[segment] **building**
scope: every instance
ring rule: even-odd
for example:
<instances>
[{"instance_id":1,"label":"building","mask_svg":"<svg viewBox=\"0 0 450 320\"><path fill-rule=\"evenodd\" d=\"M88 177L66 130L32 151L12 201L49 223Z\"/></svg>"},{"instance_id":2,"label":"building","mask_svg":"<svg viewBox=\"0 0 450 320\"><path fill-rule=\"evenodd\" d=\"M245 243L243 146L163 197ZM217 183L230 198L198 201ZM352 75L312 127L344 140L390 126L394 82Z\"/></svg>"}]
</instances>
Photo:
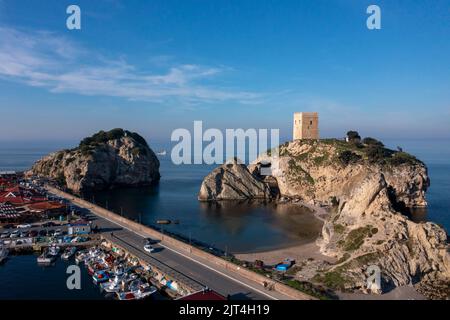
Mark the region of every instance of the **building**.
<instances>
[{"instance_id":1,"label":"building","mask_svg":"<svg viewBox=\"0 0 450 320\"><path fill-rule=\"evenodd\" d=\"M319 117L317 112L300 112L294 113L293 136L293 140L304 139L319 139Z\"/></svg>"},{"instance_id":2,"label":"building","mask_svg":"<svg viewBox=\"0 0 450 320\"><path fill-rule=\"evenodd\" d=\"M77 222L70 224L69 225L68 230L68 234L71 235L78 235L89 234L91 231L91 227L89 223L84 221L77 221Z\"/></svg>"}]
</instances>

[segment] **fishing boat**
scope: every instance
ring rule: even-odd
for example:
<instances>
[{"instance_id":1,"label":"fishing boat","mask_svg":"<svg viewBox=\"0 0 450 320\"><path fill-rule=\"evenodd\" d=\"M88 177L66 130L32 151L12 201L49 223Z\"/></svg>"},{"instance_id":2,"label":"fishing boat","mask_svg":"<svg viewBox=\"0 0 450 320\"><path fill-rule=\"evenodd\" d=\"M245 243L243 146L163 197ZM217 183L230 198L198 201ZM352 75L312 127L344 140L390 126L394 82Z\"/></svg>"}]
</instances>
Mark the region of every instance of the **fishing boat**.
<instances>
[{"instance_id":1,"label":"fishing boat","mask_svg":"<svg viewBox=\"0 0 450 320\"><path fill-rule=\"evenodd\" d=\"M110 275L108 271L106 270L101 270L96 272L95 272L93 276L94 283L99 284L110 280Z\"/></svg>"},{"instance_id":2,"label":"fishing boat","mask_svg":"<svg viewBox=\"0 0 450 320\"><path fill-rule=\"evenodd\" d=\"M117 296L119 300L140 300L145 298L148 297L153 294L157 291L156 287L150 285L139 280L134 280L130 285L129 291L121 292L117 292Z\"/></svg>"},{"instance_id":3,"label":"fishing boat","mask_svg":"<svg viewBox=\"0 0 450 320\"><path fill-rule=\"evenodd\" d=\"M127 275L125 274L121 274L123 275L117 275L112 278L108 281L100 284L101 289L108 293L115 293L120 291L122 287L124 287L126 282L128 281Z\"/></svg>"},{"instance_id":4,"label":"fishing boat","mask_svg":"<svg viewBox=\"0 0 450 320\"><path fill-rule=\"evenodd\" d=\"M57 246L53 244L53 245L50 246L48 251L48 255L55 257L59 254L60 250L60 247Z\"/></svg>"},{"instance_id":5,"label":"fishing boat","mask_svg":"<svg viewBox=\"0 0 450 320\"><path fill-rule=\"evenodd\" d=\"M78 251L75 255L75 262L78 264L82 262L84 262L87 257L88 253L87 254L87 250L81 250L83 251Z\"/></svg>"},{"instance_id":6,"label":"fishing boat","mask_svg":"<svg viewBox=\"0 0 450 320\"><path fill-rule=\"evenodd\" d=\"M140 286L137 292L135 292L135 295L137 300L144 299L148 297L157 292L157 288L147 283L144 283L144 284Z\"/></svg>"},{"instance_id":7,"label":"fishing boat","mask_svg":"<svg viewBox=\"0 0 450 320\"><path fill-rule=\"evenodd\" d=\"M88 265L88 266L87 270L89 275L94 276L95 273L101 271L106 271L108 268L108 266L102 263L96 262L93 263Z\"/></svg>"},{"instance_id":8,"label":"fishing boat","mask_svg":"<svg viewBox=\"0 0 450 320\"><path fill-rule=\"evenodd\" d=\"M158 152L157 151L157 155L161 156L165 156L167 154L166 150L162 150Z\"/></svg>"},{"instance_id":9,"label":"fishing boat","mask_svg":"<svg viewBox=\"0 0 450 320\"><path fill-rule=\"evenodd\" d=\"M76 252L77 251L76 247L68 247L61 256L61 258L65 260L69 260Z\"/></svg>"},{"instance_id":10,"label":"fishing boat","mask_svg":"<svg viewBox=\"0 0 450 320\"><path fill-rule=\"evenodd\" d=\"M3 263L6 259L8 257L9 251L5 248L2 246L0 246L0 263Z\"/></svg>"},{"instance_id":11,"label":"fishing boat","mask_svg":"<svg viewBox=\"0 0 450 320\"><path fill-rule=\"evenodd\" d=\"M50 264L55 260L55 256L51 255L50 255L48 250L45 250L37 259L37 263L40 264Z\"/></svg>"},{"instance_id":12,"label":"fishing boat","mask_svg":"<svg viewBox=\"0 0 450 320\"><path fill-rule=\"evenodd\" d=\"M156 223L159 224L164 224L162 225L166 224L167 225L172 223L172 221L167 219L159 219L161 220L157 220Z\"/></svg>"}]
</instances>

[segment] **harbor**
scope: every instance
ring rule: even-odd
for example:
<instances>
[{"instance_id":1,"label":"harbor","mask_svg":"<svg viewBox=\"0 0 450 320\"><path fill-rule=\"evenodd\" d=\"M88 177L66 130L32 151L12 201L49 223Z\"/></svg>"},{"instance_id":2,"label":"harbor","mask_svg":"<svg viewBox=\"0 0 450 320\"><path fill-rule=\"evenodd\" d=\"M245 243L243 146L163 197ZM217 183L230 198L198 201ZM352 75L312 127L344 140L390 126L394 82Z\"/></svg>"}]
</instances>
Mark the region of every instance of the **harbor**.
<instances>
[{"instance_id":1,"label":"harbor","mask_svg":"<svg viewBox=\"0 0 450 320\"><path fill-rule=\"evenodd\" d=\"M172 268L163 262L155 258L110 232L115 229L104 225L88 210L79 207L60 197L50 194L35 181L26 180L17 172L4 172L2 176L0 197L6 201L2 203L0 217L2 221L0 232L0 264L7 264L9 259L25 255L32 255L36 257L36 263L42 267L51 267L58 263L59 259L83 265L94 283L101 288L101 292L112 293L106 297L122 300L143 299L157 294L159 299L176 299L206 289L203 285ZM37 202L43 207L51 204L59 209L56 214L48 215L48 211L40 212L29 210L36 207ZM153 240L147 238L145 247L152 248Z\"/></svg>"},{"instance_id":2,"label":"harbor","mask_svg":"<svg viewBox=\"0 0 450 320\"><path fill-rule=\"evenodd\" d=\"M79 263L85 265L93 282L99 284L107 280L109 284L116 285L123 275L124 268L138 274L146 290L160 295L168 299L182 299L186 296L191 296L197 292L212 292L215 298L219 297L233 299L266 299L311 298L302 293L274 282L255 273L170 236L125 218L87 201L66 193L43 181L14 177L5 189L15 188L21 193L33 192L39 195L39 201L58 203L62 209L54 216L28 216L19 221L3 223L1 231L1 246L4 253L3 263L8 263L8 255L27 254L33 253L37 255L36 261L40 266L53 265L61 258L69 261L90 252L88 259L76 259ZM147 297L140 292L141 284L134 283L133 290L137 292L136 299ZM122 293L129 288L123 285ZM111 298L120 299L120 295L115 295ZM96 280L99 275L103 281ZM31 202L26 197L25 202Z\"/></svg>"}]
</instances>

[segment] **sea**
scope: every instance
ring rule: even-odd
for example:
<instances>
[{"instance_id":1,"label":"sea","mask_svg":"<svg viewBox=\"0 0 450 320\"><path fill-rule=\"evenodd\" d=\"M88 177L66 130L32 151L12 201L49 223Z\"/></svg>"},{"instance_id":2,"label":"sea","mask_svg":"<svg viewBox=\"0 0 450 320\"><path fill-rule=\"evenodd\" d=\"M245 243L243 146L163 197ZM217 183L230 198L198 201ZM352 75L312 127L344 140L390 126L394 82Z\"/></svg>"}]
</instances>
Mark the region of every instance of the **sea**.
<instances>
[{"instance_id":1,"label":"sea","mask_svg":"<svg viewBox=\"0 0 450 320\"><path fill-rule=\"evenodd\" d=\"M269 250L311 242L317 237L321 229L321 224L309 211L290 204L276 206L272 204L228 202L217 204L202 203L196 199L202 180L215 166L205 165L174 165L170 157L171 145L162 143L149 145L154 151L167 150L167 155L159 156L161 178L160 183L152 187L140 188L115 189L84 195L88 200L147 225L155 226L158 219L169 219L178 223L158 226L163 232L170 232L228 252L237 253ZM450 140L400 140L392 139L383 141L388 147L395 149L399 146L405 151L415 155L427 165L431 182L431 186L427 193L428 208L417 212L413 220L433 221L450 231ZM69 292L60 282L66 278L65 269L61 261L50 273L37 266L35 257L25 256L12 257L5 265L0 266L0 299L12 298L57 297L72 298L74 293ZM14 170L19 171L29 169L34 162L50 152L75 146L68 143L50 143L46 144L32 143L0 143L0 171ZM47 293L41 296L32 290L21 291L25 286L38 288L43 281L56 281L60 287L54 286L54 293ZM98 299L102 297L93 285L85 284L89 289L74 295L78 298Z\"/></svg>"}]
</instances>

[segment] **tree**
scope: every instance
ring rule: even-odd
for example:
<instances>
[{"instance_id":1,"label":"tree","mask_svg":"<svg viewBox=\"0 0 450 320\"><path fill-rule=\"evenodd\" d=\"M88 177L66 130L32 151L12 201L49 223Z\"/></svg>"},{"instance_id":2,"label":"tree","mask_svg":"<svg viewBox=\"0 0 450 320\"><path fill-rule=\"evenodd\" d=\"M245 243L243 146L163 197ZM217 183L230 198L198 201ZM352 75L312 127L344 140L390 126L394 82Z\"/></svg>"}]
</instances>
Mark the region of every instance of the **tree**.
<instances>
[{"instance_id":1,"label":"tree","mask_svg":"<svg viewBox=\"0 0 450 320\"><path fill-rule=\"evenodd\" d=\"M361 138L358 132L356 131L348 131L347 134L347 142L360 143L361 139Z\"/></svg>"}]
</instances>

